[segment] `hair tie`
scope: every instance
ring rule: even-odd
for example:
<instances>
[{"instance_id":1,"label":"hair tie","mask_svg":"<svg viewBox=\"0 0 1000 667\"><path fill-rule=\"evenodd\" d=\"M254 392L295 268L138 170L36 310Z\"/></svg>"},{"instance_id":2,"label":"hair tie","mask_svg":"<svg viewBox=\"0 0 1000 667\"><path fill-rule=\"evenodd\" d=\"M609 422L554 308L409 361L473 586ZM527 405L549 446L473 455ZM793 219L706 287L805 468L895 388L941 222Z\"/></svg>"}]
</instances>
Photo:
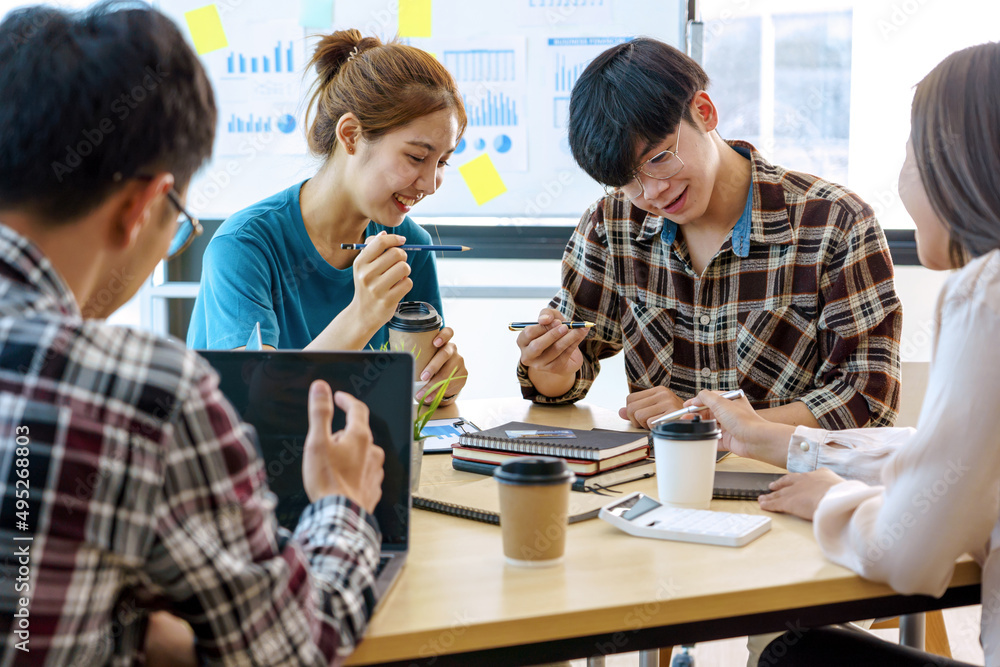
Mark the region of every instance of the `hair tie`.
<instances>
[{"instance_id":1,"label":"hair tie","mask_svg":"<svg viewBox=\"0 0 1000 667\"><path fill-rule=\"evenodd\" d=\"M358 55L358 45L355 45L351 52L350 52L349 56L347 60L348 62L354 59L355 56Z\"/></svg>"}]
</instances>

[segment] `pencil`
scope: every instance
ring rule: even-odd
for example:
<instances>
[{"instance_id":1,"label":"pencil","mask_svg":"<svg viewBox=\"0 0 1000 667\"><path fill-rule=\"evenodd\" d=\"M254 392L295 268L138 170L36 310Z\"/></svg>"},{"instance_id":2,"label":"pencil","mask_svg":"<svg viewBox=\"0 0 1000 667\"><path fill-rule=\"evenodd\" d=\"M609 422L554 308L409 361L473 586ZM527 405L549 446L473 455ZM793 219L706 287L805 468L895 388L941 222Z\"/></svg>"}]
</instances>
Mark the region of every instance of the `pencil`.
<instances>
[{"instance_id":1,"label":"pencil","mask_svg":"<svg viewBox=\"0 0 1000 667\"><path fill-rule=\"evenodd\" d=\"M651 426L661 422L675 419L689 414L707 409L707 406L690 406L659 416L647 423ZM739 398L745 395L742 389L721 393L720 397L732 400Z\"/></svg>"},{"instance_id":2,"label":"pencil","mask_svg":"<svg viewBox=\"0 0 1000 667\"><path fill-rule=\"evenodd\" d=\"M570 322L563 322L569 329L590 328L596 326L595 323L586 321L572 321ZM514 331L520 331L527 327L539 324L538 322L511 322L508 326L509 330Z\"/></svg>"},{"instance_id":3,"label":"pencil","mask_svg":"<svg viewBox=\"0 0 1000 667\"><path fill-rule=\"evenodd\" d=\"M403 245L398 247L406 251L454 251L463 252L473 249L463 245ZM367 244L354 244L342 243L341 248L347 250L361 250L367 247Z\"/></svg>"}]
</instances>

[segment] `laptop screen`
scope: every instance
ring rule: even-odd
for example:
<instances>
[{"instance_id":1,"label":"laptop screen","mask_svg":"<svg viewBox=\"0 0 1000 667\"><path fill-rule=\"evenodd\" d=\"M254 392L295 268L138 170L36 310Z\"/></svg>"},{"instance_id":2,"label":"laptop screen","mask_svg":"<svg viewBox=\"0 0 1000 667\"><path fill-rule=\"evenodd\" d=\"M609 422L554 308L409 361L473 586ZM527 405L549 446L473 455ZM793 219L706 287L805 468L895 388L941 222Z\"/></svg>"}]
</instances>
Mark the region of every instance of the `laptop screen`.
<instances>
[{"instance_id":1,"label":"laptop screen","mask_svg":"<svg viewBox=\"0 0 1000 667\"><path fill-rule=\"evenodd\" d=\"M307 397L310 384L315 379L325 379L334 391L345 391L365 402L370 411L370 423L375 443L385 450L384 478L381 499L375 512L382 534L384 547L406 548L408 538L410 455L412 425L413 361L409 354L380 352L226 351L198 350L200 354L219 372L221 390L244 420L254 426L258 435L258 452L264 460L269 486L278 498L277 519L282 526L294 531L302 512L309 502L302 483L302 456L308 425ZM343 428L346 420L342 410L335 408L333 431Z\"/></svg>"}]
</instances>

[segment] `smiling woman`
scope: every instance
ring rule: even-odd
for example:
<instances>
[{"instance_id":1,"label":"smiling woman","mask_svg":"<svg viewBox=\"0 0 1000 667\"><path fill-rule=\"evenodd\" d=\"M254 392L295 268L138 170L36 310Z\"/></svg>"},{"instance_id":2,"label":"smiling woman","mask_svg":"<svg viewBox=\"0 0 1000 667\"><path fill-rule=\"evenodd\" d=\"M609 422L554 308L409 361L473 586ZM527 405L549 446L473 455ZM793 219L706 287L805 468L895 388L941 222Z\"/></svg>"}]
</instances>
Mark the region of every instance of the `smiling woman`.
<instances>
[{"instance_id":1,"label":"smiling woman","mask_svg":"<svg viewBox=\"0 0 1000 667\"><path fill-rule=\"evenodd\" d=\"M407 216L412 208L439 189L447 161L458 145L467 123L461 96L451 75L432 55L413 47L363 36L358 30L345 30L328 35L319 42L310 64L318 72L310 103L309 150L325 160L317 175L229 217L220 227L205 251L201 283L188 334L190 348L234 348L242 346L258 321L264 346L282 349L357 349L381 346L387 339L386 325L401 301L425 301L443 313L433 253L408 253L398 246L430 243L430 236ZM435 383L453 372L462 378L451 385L460 390L467 372L452 340L453 330L445 326L434 342L437 349L420 378ZM360 252L341 245L367 242Z\"/></svg>"}]
</instances>

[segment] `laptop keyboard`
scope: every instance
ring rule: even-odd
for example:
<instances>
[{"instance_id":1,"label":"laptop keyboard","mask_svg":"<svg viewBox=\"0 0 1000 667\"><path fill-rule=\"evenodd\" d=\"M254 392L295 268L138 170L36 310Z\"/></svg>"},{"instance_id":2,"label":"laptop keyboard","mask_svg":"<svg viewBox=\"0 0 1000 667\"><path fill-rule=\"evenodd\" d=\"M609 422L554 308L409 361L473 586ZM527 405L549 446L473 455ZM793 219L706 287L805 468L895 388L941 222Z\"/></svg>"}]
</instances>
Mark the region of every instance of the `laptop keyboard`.
<instances>
[{"instance_id":1,"label":"laptop keyboard","mask_svg":"<svg viewBox=\"0 0 1000 667\"><path fill-rule=\"evenodd\" d=\"M380 574L385 567L390 561L392 557L386 556L381 556L379 563L376 570L376 575Z\"/></svg>"}]
</instances>

